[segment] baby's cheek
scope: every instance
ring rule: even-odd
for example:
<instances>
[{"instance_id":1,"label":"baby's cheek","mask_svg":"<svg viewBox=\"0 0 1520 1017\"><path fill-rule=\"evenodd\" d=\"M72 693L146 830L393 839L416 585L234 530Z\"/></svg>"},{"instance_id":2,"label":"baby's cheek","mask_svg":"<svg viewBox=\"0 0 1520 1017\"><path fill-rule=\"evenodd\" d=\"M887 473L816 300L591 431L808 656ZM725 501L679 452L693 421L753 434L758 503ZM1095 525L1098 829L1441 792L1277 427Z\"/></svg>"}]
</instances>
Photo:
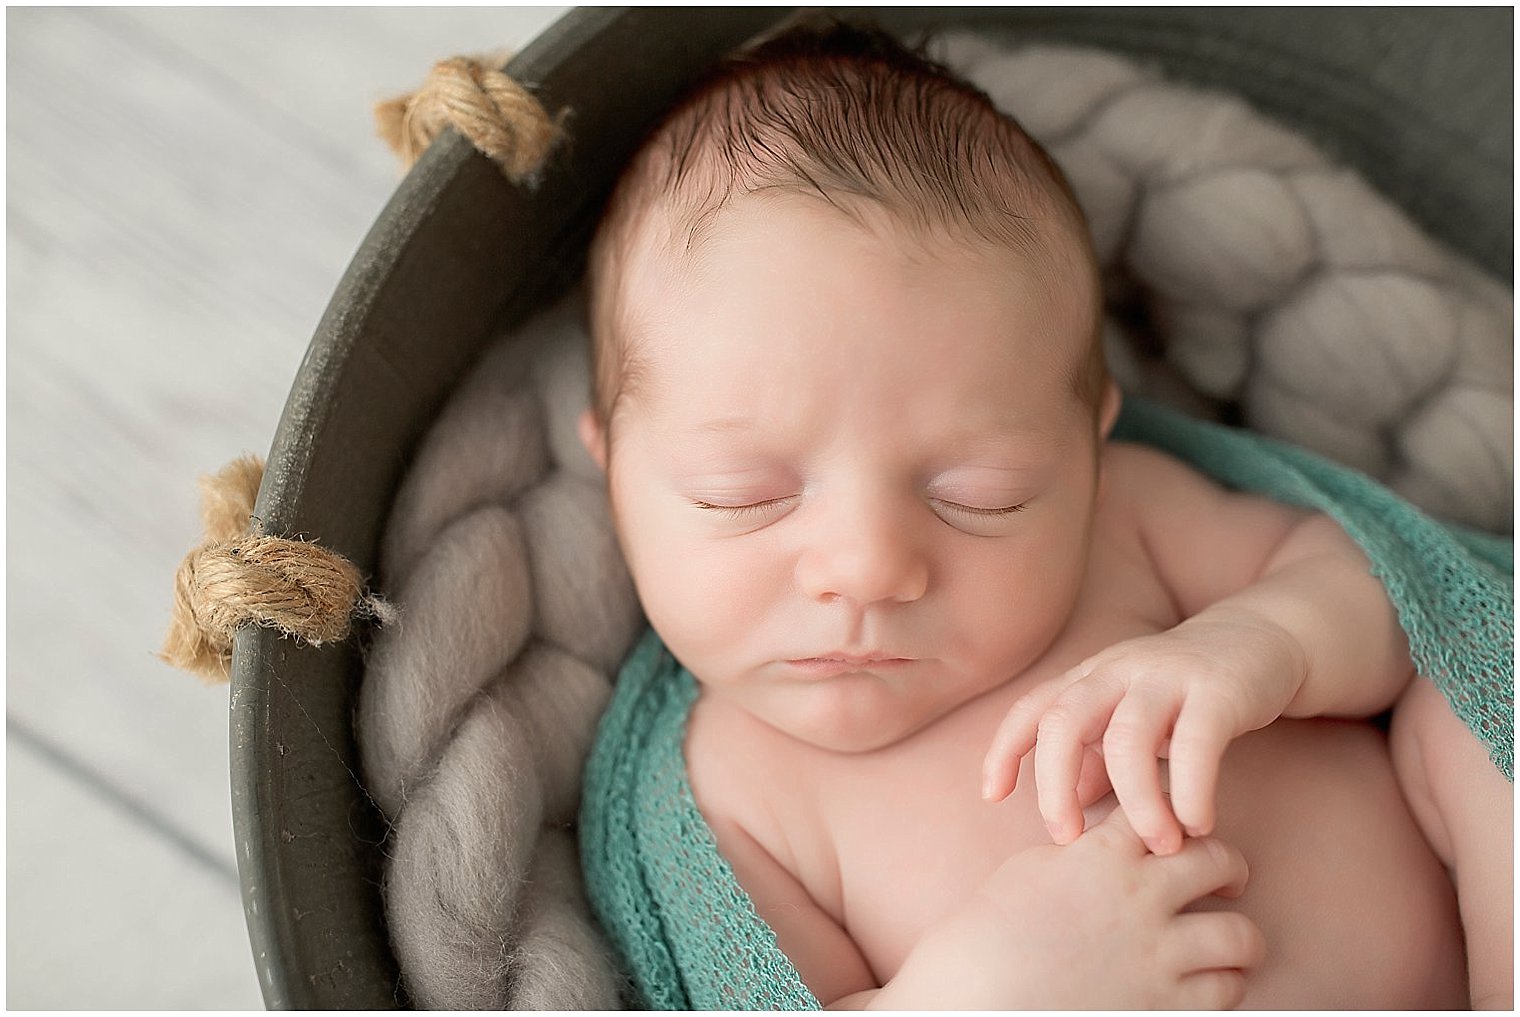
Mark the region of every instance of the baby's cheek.
<instances>
[{"instance_id":1,"label":"baby's cheek","mask_svg":"<svg viewBox=\"0 0 1520 1017\"><path fill-rule=\"evenodd\" d=\"M989 554L967 568L948 591L954 603L952 614L958 619L957 630L969 651L989 666L1001 668L1025 664L1048 645L1070 612L1080 579L1046 547L1006 547L997 554Z\"/></svg>"},{"instance_id":2,"label":"baby's cheek","mask_svg":"<svg viewBox=\"0 0 1520 1017\"><path fill-rule=\"evenodd\" d=\"M709 541L686 539L671 531L666 540L644 545L635 572L645 612L668 646L693 669L712 667L744 645L767 613L768 593L759 573L761 563L746 561L743 555Z\"/></svg>"},{"instance_id":3,"label":"baby's cheek","mask_svg":"<svg viewBox=\"0 0 1520 1017\"><path fill-rule=\"evenodd\" d=\"M708 546L694 549L684 566L687 577L687 609L694 618L699 618L708 638L719 652L734 653L751 643L776 608L778 592L774 578L776 563L732 547Z\"/></svg>"}]
</instances>

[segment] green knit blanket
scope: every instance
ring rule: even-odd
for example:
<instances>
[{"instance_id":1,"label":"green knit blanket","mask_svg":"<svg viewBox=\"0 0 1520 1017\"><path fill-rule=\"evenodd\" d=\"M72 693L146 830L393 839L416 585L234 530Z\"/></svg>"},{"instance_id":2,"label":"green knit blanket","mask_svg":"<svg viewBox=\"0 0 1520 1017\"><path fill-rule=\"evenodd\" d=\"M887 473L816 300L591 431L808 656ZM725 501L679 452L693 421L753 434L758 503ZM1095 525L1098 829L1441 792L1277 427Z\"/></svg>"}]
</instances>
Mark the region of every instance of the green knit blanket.
<instances>
[{"instance_id":1,"label":"green knit blanket","mask_svg":"<svg viewBox=\"0 0 1520 1017\"><path fill-rule=\"evenodd\" d=\"M625 663L586 768L580 824L583 869L591 904L622 958L636 996L628 1002L647 1009L817 1009L815 1000L722 858L690 791L682 749L687 718L698 687L651 630ZM1130 401L1114 436L1159 447L1233 488L1252 491L1331 515L1360 544L1398 609L1417 669L1436 683L1456 713L1488 748L1495 765L1513 781L1513 542L1436 522L1370 479L1305 451L1244 431L1205 424L1158 406Z\"/></svg>"}]
</instances>

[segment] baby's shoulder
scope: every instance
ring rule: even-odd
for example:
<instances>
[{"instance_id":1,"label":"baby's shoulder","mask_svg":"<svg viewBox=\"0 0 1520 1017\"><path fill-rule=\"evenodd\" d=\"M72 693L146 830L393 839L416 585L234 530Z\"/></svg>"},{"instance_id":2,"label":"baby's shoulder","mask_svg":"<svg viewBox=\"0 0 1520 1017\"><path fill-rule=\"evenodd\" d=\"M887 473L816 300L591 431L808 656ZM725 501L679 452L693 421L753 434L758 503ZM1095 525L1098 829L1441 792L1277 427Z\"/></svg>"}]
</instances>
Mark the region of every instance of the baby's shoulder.
<instances>
[{"instance_id":1,"label":"baby's shoulder","mask_svg":"<svg viewBox=\"0 0 1520 1017\"><path fill-rule=\"evenodd\" d=\"M1304 516L1305 511L1256 492L1228 487L1196 467L1155 447L1113 440L1103 447L1103 499L1120 507L1127 514L1152 520L1196 522L1200 517L1214 518L1227 527L1231 525L1258 527L1273 521L1286 527Z\"/></svg>"},{"instance_id":2,"label":"baby's shoulder","mask_svg":"<svg viewBox=\"0 0 1520 1017\"><path fill-rule=\"evenodd\" d=\"M1109 441L1102 447L1099 527L1112 536L1131 535L1144 528L1162 504L1172 505L1189 503L1205 497L1213 484L1192 467L1171 455L1149 446L1123 441Z\"/></svg>"},{"instance_id":3,"label":"baby's shoulder","mask_svg":"<svg viewBox=\"0 0 1520 1017\"><path fill-rule=\"evenodd\" d=\"M1172 486L1179 482L1205 482L1206 478L1196 469L1179 459L1151 446L1125 441L1108 441L1103 447L1103 465L1105 490L1120 494Z\"/></svg>"},{"instance_id":4,"label":"baby's shoulder","mask_svg":"<svg viewBox=\"0 0 1520 1017\"><path fill-rule=\"evenodd\" d=\"M688 782L699 810L711 825L736 824L752 835L761 834L770 809L763 792L774 783L756 769L760 766L769 769L785 765L785 760L767 735L766 727L745 711L711 695L699 694L689 713L683 747Z\"/></svg>"},{"instance_id":5,"label":"baby's shoulder","mask_svg":"<svg viewBox=\"0 0 1520 1017\"><path fill-rule=\"evenodd\" d=\"M1209 475L1181 459L1151 446L1121 441L1105 443L1102 462L1102 489L1104 501L1125 515L1140 518L1162 518L1174 520L1241 506L1277 508L1290 517L1297 513L1259 494L1228 488Z\"/></svg>"}]
</instances>

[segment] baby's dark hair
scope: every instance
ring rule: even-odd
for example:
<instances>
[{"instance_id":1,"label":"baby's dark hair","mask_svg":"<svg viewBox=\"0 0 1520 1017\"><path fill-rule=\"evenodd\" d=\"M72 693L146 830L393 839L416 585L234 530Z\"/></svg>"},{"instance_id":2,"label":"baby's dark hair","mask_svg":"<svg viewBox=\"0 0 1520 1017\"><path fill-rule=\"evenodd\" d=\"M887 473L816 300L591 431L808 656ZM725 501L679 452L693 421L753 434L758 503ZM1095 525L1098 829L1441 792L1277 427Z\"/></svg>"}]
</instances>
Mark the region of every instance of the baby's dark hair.
<instances>
[{"instance_id":1,"label":"baby's dark hair","mask_svg":"<svg viewBox=\"0 0 1520 1017\"><path fill-rule=\"evenodd\" d=\"M639 327L620 281L633 250L675 257L698 251L720 211L737 194L778 191L815 195L861 224L869 211L883 211L917 237L948 234L955 239L1026 254L1045 287L1082 287L1091 295L1090 348L1074 371L1073 388L1096 408L1106 379L1098 334L1098 284L1084 218L1065 179L1046 153L983 93L926 55L927 41L911 48L881 29L813 18L719 63L655 127L617 184L592 244L587 268L593 350L593 410L609 429L621 399L635 386L640 368L634 337Z\"/></svg>"}]
</instances>

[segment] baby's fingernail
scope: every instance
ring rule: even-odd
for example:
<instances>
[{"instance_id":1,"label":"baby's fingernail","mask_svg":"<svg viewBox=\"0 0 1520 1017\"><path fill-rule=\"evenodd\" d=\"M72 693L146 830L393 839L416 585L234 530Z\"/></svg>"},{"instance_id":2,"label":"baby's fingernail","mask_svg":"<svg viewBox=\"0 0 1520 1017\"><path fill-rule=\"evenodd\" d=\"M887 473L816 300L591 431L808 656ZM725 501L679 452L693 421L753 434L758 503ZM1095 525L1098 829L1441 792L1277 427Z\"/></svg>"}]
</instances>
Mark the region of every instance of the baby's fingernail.
<instances>
[{"instance_id":1,"label":"baby's fingernail","mask_svg":"<svg viewBox=\"0 0 1520 1017\"><path fill-rule=\"evenodd\" d=\"M996 783L994 776L990 771L984 771L982 776L981 793L982 800L991 801L995 799L997 790Z\"/></svg>"}]
</instances>

